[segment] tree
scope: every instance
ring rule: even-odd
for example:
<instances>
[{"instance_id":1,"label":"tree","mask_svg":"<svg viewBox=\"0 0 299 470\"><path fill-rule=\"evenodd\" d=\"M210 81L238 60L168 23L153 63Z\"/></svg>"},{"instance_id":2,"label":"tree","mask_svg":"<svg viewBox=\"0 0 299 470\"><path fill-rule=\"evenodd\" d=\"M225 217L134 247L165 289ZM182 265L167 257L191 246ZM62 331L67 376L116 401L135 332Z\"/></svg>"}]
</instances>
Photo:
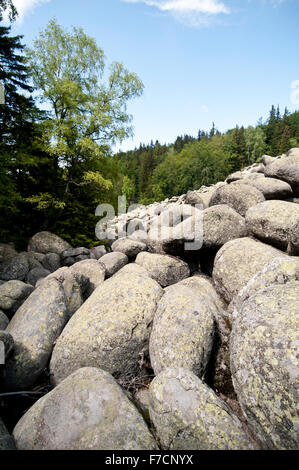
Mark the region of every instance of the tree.
<instances>
[{"instance_id":1,"label":"tree","mask_svg":"<svg viewBox=\"0 0 299 470\"><path fill-rule=\"evenodd\" d=\"M86 35L81 28L73 27L71 32L65 32L53 18L34 44L34 48L26 50L34 85L39 91L40 101L50 106L49 118L45 123L44 130L48 144L47 151L51 154L57 173L60 167L64 169L64 187L53 198L58 201L62 210L71 196L73 188L91 185L101 191L111 189L111 182L100 173L99 162L105 165L104 158L109 152L111 145L132 135L131 117L127 112L126 106L129 99L142 95L143 85L137 75L128 71L121 63L115 62L110 66L107 84L103 79L105 68L104 51L96 45L95 40ZM47 196L45 201L41 193L36 200L45 208L51 201Z\"/></svg>"},{"instance_id":2,"label":"tree","mask_svg":"<svg viewBox=\"0 0 299 470\"><path fill-rule=\"evenodd\" d=\"M2 21L3 17L3 12L7 10L8 10L9 14L9 18L11 22L12 21L16 18L17 14L17 11L12 1L13 0L0 0L0 21Z\"/></svg>"},{"instance_id":3,"label":"tree","mask_svg":"<svg viewBox=\"0 0 299 470\"><path fill-rule=\"evenodd\" d=\"M129 177L125 175L123 181L122 191L122 195L126 197L127 207L128 207L131 201L131 199L134 194L135 190L133 185L132 182Z\"/></svg>"}]
</instances>

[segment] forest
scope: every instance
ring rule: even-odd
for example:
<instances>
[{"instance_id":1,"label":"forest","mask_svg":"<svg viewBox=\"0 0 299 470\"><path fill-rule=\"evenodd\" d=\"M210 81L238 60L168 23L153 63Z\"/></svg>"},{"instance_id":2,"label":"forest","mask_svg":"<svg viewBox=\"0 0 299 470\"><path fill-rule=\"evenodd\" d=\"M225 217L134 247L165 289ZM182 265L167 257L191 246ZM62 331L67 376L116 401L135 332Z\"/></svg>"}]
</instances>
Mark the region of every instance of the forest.
<instances>
[{"instance_id":1,"label":"forest","mask_svg":"<svg viewBox=\"0 0 299 470\"><path fill-rule=\"evenodd\" d=\"M10 26L3 26L1 11L10 3L2 0L0 4L0 90L3 95L0 108L0 242L14 242L18 249L24 249L29 237L42 230L52 231L76 246L92 247L100 243L93 232L96 224L95 209L99 203L109 203L117 207L118 195L125 195L128 202L146 204L184 193L225 179L231 173L258 161L263 154L277 156L299 145L299 111L292 113L273 104L266 119L258 119L256 126L245 127L241 125L222 133L213 122L210 131L199 130L196 136L186 135L178 136L174 142L166 144L153 140L131 151L115 153L113 149L133 134L132 117L127 110L128 103L142 94L144 86L140 78L117 61L107 66L104 51L80 28L73 27L71 31L66 31L53 18L35 41L32 48L25 47L22 36L12 35ZM11 10L11 21L16 13Z\"/></svg>"}]
</instances>

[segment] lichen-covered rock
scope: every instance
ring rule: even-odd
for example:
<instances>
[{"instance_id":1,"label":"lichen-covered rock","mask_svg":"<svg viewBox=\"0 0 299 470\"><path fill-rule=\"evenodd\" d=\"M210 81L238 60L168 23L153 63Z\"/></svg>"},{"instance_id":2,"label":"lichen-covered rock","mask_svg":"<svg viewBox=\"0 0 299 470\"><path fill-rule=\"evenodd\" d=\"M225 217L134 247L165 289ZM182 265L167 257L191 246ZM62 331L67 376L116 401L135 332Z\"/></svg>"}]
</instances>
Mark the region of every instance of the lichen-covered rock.
<instances>
[{"instance_id":1,"label":"lichen-covered rock","mask_svg":"<svg viewBox=\"0 0 299 470\"><path fill-rule=\"evenodd\" d=\"M198 192L194 191L188 191L186 195L185 202L185 203L193 206L198 205L196 206L202 205L204 208L204 203Z\"/></svg>"},{"instance_id":2,"label":"lichen-covered rock","mask_svg":"<svg viewBox=\"0 0 299 470\"><path fill-rule=\"evenodd\" d=\"M290 185L284 181L272 178L260 177L253 179L243 179L241 183L247 184L254 187L263 193L266 200L281 199L286 199L292 197L293 192Z\"/></svg>"},{"instance_id":3,"label":"lichen-covered rock","mask_svg":"<svg viewBox=\"0 0 299 470\"><path fill-rule=\"evenodd\" d=\"M143 275L147 277L150 277L147 270L143 267L135 263L130 263L126 265L117 272L116 275L131 274L138 274Z\"/></svg>"},{"instance_id":4,"label":"lichen-covered rock","mask_svg":"<svg viewBox=\"0 0 299 470\"><path fill-rule=\"evenodd\" d=\"M252 207L247 211L245 219L248 232L263 241L283 250L287 249L290 237L291 229L295 223L299 221L299 206L290 202L273 200L264 202Z\"/></svg>"},{"instance_id":5,"label":"lichen-covered rock","mask_svg":"<svg viewBox=\"0 0 299 470\"><path fill-rule=\"evenodd\" d=\"M213 278L217 292L229 303L233 299L255 274L259 272L270 261L274 258L281 255L282 252L268 245L250 238L242 238L233 240L225 244L218 252L215 259L213 274Z\"/></svg>"},{"instance_id":6,"label":"lichen-covered rock","mask_svg":"<svg viewBox=\"0 0 299 470\"><path fill-rule=\"evenodd\" d=\"M134 274L126 274L124 275L116 275L98 287L71 319L58 340L54 349L50 366L53 374L54 382L58 383L74 371L82 367L89 366L99 367L118 377L126 377L137 372L139 368L140 355L144 348L148 347L149 336L150 332L149 328L154 316L158 302L163 294L161 287L153 280L142 275Z\"/></svg>"},{"instance_id":7,"label":"lichen-covered rock","mask_svg":"<svg viewBox=\"0 0 299 470\"><path fill-rule=\"evenodd\" d=\"M54 253L49 253L45 255L41 262L44 268L51 272L51 273L56 271L57 270L61 267L60 258L60 257L58 254Z\"/></svg>"},{"instance_id":8,"label":"lichen-covered rock","mask_svg":"<svg viewBox=\"0 0 299 470\"><path fill-rule=\"evenodd\" d=\"M292 188L295 195L299 195L299 153L298 149L291 149L286 156L282 156L281 158L278 158L270 164L265 167L265 176L270 177L276 178L284 181L288 183Z\"/></svg>"},{"instance_id":9,"label":"lichen-covered rock","mask_svg":"<svg viewBox=\"0 0 299 470\"><path fill-rule=\"evenodd\" d=\"M12 450L16 450L16 449L13 438L8 432L3 422L0 417L0 451Z\"/></svg>"},{"instance_id":10,"label":"lichen-covered rock","mask_svg":"<svg viewBox=\"0 0 299 470\"><path fill-rule=\"evenodd\" d=\"M231 315L231 321L234 321L240 313L242 308L243 303L260 290L275 284L276 285L284 285L290 282L294 282L299 280L299 258L285 255L282 255L275 258L267 264L266 264L262 270L252 277L248 283L239 293L230 304L228 310Z\"/></svg>"},{"instance_id":11,"label":"lichen-covered rock","mask_svg":"<svg viewBox=\"0 0 299 470\"><path fill-rule=\"evenodd\" d=\"M165 289L165 294L159 302L157 311L154 318L153 326L150 338L150 356L152 368L157 376L165 368L177 366L191 370L197 375L201 377L204 375L213 345L214 329L214 311L216 308L214 303L210 302L208 297L203 294L183 285L176 284Z\"/></svg>"},{"instance_id":12,"label":"lichen-covered rock","mask_svg":"<svg viewBox=\"0 0 299 470\"><path fill-rule=\"evenodd\" d=\"M232 239L246 237L247 235L247 231L244 218L229 206L222 204L224 205L215 205L203 211L203 248L213 249L216 250Z\"/></svg>"},{"instance_id":13,"label":"lichen-covered rock","mask_svg":"<svg viewBox=\"0 0 299 470\"><path fill-rule=\"evenodd\" d=\"M231 365L234 386L242 409L248 420L248 424L261 441L265 449L298 449L299 444L298 421L297 409L299 364L298 359L298 330L299 326L298 303L299 282L289 282L285 285L273 285L259 291L245 301L234 323L231 338Z\"/></svg>"},{"instance_id":14,"label":"lichen-covered rock","mask_svg":"<svg viewBox=\"0 0 299 470\"><path fill-rule=\"evenodd\" d=\"M69 272L72 273L82 275L87 279L88 279L89 283L88 287L86 291L87 296L90 296L93 292L100 284L104 282L105 278L106 269L105 265L97 260L92 259L88 259L82 261L75 264L69 268Z\"/></svg>"},{"instance_id":15,"label":"lichen-covered rock","mask_svg":"<svg viewBox=\"0 0 299 470\"><path fill-rule=\"evenodd\" d=\"M187 264L183 261L177 258L170 256L144 252L138 255L136 259L136 263L145 268L148 272L150 277L158 282L162 287L166 287L170 285L174 284L190 276L190 270Z\"/></svg>"},{"instance_id":16,"label":"lichen-covered rock","mask_svg":"<svg viewBox=\"0 0 299 470\"><path fill-rule=\"evenodd\" d=\"M106 272L106 277L108 278L112 276L128 263L128 257L123 253L117 252L113 252L105 255L101 257L101 263L105 264Z\"/></svg>"},{"instance_id":17,"label":"lichen-covered rock","mask_svg":"<svg viewBox=\"0 0 299 470\"><path fill-rule=\"evenodd\" d=\"M7 316L0 310L0 330L2 330L2 331L6 329L9 323L9 320Z\"/></svg>"},{"instance_id":18,"label":"lichen-covered rock","mask_svg":"<svg viewBox=\"0 0 299 470\"><path fill-rule=\"evenodd\" d=\"M14 280L18 280L23 281L29 271L30 267L29 263L28 258L25 253L21 253L16 256L5 261L0 265L0 279L6 281Z\"/></svg>"},{"instance_id":19,"label":"lichen-covered rock","mask_svg":"<svg viewBox=\"0 0 299 470\"><path fill-rule=\"evenodd\" d=\"M24 389L33 385L46 366L50 357L54 343L68 320L68 313L63 285L55 279L50 279L35 290L23 304L16 313L8 326L6 331L12 335L15 343L15 348L13 356L7 361L2 377L3 384L6 390L10 391Z\"/></svg>"},{"instance_id":20,"label":"lichen-covered rock","mask_svg":"<svg viewBox=\"0 0 299 470\"><path fill-rule=\"evenodd\" d=\"M25 283L21 281L9 281L0 286L0 308L11 318L18 309L34 290L34 287Z\"/></svg>"},{"instance_id":21,"label":"lichen-covered rock","mask_svg":"<svg viewBox=\"0 0 299 470\"><path fill-rule=\"evenodd\" d=\"M17 424L13 433L17 448L21 450L152 450L157 449L157 445L144 420L133 404L110 374L97 368L82 368L67 378L52 391L33 405Z\"/></svg>"},{"instance_id":22,"label":"lichen-covered rock","mask_svg":"<svg viewBox=\"0 0 299 470\"><path fill-rule=\"evenodd\" d=\"M120 239L115 241L112 245L112 250L115 252L119 252L123 253L130 258L135 258L139 253L143 251L147 251L147 245L137 240L133 240L128 238L122 238Z\"/></svg>"},{"instance_id":23,"label":"lichen-covered rock","mask_svg":"<svg viewBox=\"0 0 299 470\"><path fill-rule=\"evenodd\" d=\"M90 250L90 255L91 259L99 259L107 253L105 246L101 245L96 247L95 247Z\"/></svg>"},{"instance_id":24,"label":"lichen-covered rock","mask_svg":"<svg viewBox=\"0 0 299 470\"><path fill-rule=\"evenodd\" d=\"M13 244L6 244L0 243L0 262L6 261L13 258L18 254Z\"/></svg>"},{"instance_id":25,"label":"lichen-covered rock","mask_svg":"<svg viewBox=\"0 0 299 470\"><path fill-rule=\"evenodd\" d=\"M237 182L227 185L220 187L213 195L210 202L210 207L215 205L224 204L229 206L232 208L242 216L244 217L248 209L253 206L261 202L265 201L265 198L261 192L257 189L237 181Z\"/></svg>"},{"instance_id":26,"label":"lichen-covered rock","mask_svg":"<svg viewBox=\"0 0 299 470\"><path fill-rule=\"evenodd\" d=\"M30 240L28 246L28 251L30 252L45 253L43 254L51 253L55 253L59 255L64 251L72 248L70 244L58 236L52 233L45 231L35 234Z\"/></svg>"},{"instance_id":27,"label":"lichen-covered rock","mask_svg":"<svg viewBox=\"0 0 299 470\"><path fill-rule=\"evenodd\" d=\"M180 450L246 450L253 448L239 420L225 403L206 385L190 371L182 368L170 368L165 370L154 379L150 387L150 416L162 445L163 449Z\"/></svg>"}]
</instances>

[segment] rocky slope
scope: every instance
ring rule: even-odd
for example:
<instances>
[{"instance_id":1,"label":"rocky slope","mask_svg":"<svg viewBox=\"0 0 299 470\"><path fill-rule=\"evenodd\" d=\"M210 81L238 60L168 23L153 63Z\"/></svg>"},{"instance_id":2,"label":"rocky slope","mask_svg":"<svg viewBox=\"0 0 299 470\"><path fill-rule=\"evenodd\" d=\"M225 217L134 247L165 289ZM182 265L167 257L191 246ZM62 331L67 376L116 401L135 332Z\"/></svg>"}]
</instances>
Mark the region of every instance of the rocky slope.
<instances>
[{"instance_id":1,"label":"rocky slope","mask_svg":"<svg viewBox=\"0 0 299 470\"><path fill-rule=\"evenodd\" d=\"M116 240L108 239L107 250L102 246L89 250L83 247L74 248L54 234L43 232L36 234L29 242L27 252L17 253L12 245L0 245L0 358L6 364L0 365L0 449L96 449L109 450L166 449L181 450L210 449L299 449L299 425L296 403L298 380L299 266L299 149L292 149L288 154L276 158L264 156L261 162L229 176L225 182L145 207L135 209L112 220L100 229L108 237L127 231L127 237Z\"/></svg>"}]
</instances>

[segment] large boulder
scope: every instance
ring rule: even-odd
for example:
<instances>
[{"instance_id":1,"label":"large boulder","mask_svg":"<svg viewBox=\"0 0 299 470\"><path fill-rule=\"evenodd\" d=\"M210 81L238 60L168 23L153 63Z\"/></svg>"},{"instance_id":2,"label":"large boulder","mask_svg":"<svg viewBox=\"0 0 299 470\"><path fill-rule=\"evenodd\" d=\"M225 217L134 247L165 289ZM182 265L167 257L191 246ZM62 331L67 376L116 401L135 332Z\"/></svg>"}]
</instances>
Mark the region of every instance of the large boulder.
<instances>
[{"instance_id":1,"label":"large boulder","mask_svg":"<svg viewBox=\"0 0 299 470\"><path fill-rule=\"evenodd\" d=\"M228 310L231 315L230 319L233 322L238 316L241 311L243 303L260 290L273 285L283 285L290 282L294 282L299 280L299 258L285 255L282 255L275 258L264 266L262 270L252 277L248 283L233 300L229 306Z\"/></svg>"},{"instance_id":2,"label":"large boulder","mask_svg":"<svg viewBox=\"0 0 299 470\"><path fill-rule=\"evenodd\" d=\"M31 285L33 286L37 286L36 285L39 280L44 278L51 274L52 273L48 270L42 267L36 267L31 270L30 270L26 276L26 282Z\"/></svg>"},{"instance_id":3,"label":"large boulder","mask_svg":"<svg viewBox=\"0 0 299 470\"><path fill-rule=\"evenodd\" d=\"M185 203L194 206L198 206L202 205L204 208L204 204L203 200L200 195L197 191L188 191L185 198Z\"/></svg>"},{"instance_id":4,"label":"large boulder","mask_svg":"<svg viewBox=\"0 0 299 470\"><path fill-rule=\"evenodd\" d=\"M128 274L124 275L116 275L99 286L71 319L58 340L54 349L50 366L54 382L58 383L74 371L82 367L89 366L99 367L109 372L118 378L136 374L139 369L140 354L148 347L150 328L157 306L158 302L163 294L163 290L154 280L138 274Z\"/></svg>"},{"instance_id":5,"label":"large boulder","mask_svg":"<svg viewBox=\"0 0 299 470\"><path fill-rule=\"evenodd\" d=\"M298 219L290 228L290 235L289 239L288 252L290 255L299 256L299 221Z\"/></svg>"},{"instance_id":6,"label":"large boulder","mask_svg":"<svg viewBox=\"0 0 299 470\"><path fill-rule=\"evenodd\" d=\"M284 201L277 201L273 200L264 202L250 208L246 215L246 225L249 233L257 238L278 248L283 250L287 249L290 238L291 229L295 223L299 221L299 206L293 203Z\"/></svg>"},{"instance_id":7,"label":"large boulder","mask_svg":"<svg viewBox=\"0 0 299 470\"><path fill-rule=\"evenodd\" d=\"M13 258L18 254L13 244L6 244L0 243L0 262L6 261L12 258Z\"/></svg>"},{"instance_id":8,"label":"large boulder","mask_svg":"<svg viewBox=\"0 0 299 470\"><path fill-rule=\"evenodd\" d=\"M138 255L136 259L136 263L145 268L148 272L150 277L158 282L162 287L166 287L170 285L174 284L190 276L190 270L187 264L183 261L177 258L171 256L151 253L143 252Z\"/></svg>"},{"instance_id":9,"label":"large boulder","mask_svg":"<svg viewBox=\"0 0 299 470\"><path fill-rule=\"evenodd\" d=\"M35 290L23 304L14 316L7 328L6 331L12 335L15 343L15 350L13 355L6 364L2 377L4 388L10 391L17 390L23 390L33 385L46 367L52 351L54 343L60 334L68 319L68 312L64 290L62 284L55 279L50 279Z\"/></svg>"},{"instance_id":10,"label":"large boulder","mask_svg":"<svg viewBox=\"0 0 299 470\"><path fill-rule=\"evenodd\" d=\"M229 206L232 208L242 216L244 217L248 209L253 206L261 202L265 201L265 198L261 192L257 189L253 187L237 181L237 182L227 185L220 187L213 195L210 202L210 207L215 205L224 204Z\"/></svg>"},{"instance_id":11,"label":"large boulder","mask_svg":"<svg viewBox=\"0 0 299 470\"><path fill-rule=\"evenodd\" d=\"M0 308L5 312L7 316L12 317L18 309L24 302L34 290L34 287L21 281L9 281L0 286Z\"/></svg>"},{"instance_id":12,"label":"large boulder","mask_svg":"<svg viewBox=\"0 0 299 470\"><path fill-rule=\"evenodd\" d=\"M165 289L165 293L158 305L158 308L154 318L153 326L150 338L150 357L152 367L156 375L166 368L176 366L185 368L191 370L197 375L201 377L204 375L209 359L213 344L214 332L214 316L215 304L209 301L208 297L184 285L176 284Z\"/></svg>"},{"instance_id":13,"label":"large boulder","mask_svg":"<svg viewBox=\"0 0 299 470\"><path fill-rule=\"evenodd\" d=\"M128 257L123 253L117 252L113 252L105 255L100 258L102 263L104 264L106 271L106 277L108 278L112 276L128 263Z\"/></svg>"},{"instance_id":14,"label":"large boulder","mask_svg":"<svg viewBox=\"0 0 299 470\"><path fill-rule=\"evenodd\" d=\"M150 450L158 449L155 441L142 417L124 392L110 374L97 368L82 368L71 375L67 378L51 392L34 404L16 425L13 433L17 448L21 450Z\"/></svg>"},{"instance_id":15,"label":"large boulder","mask_svg":"<svg viewBox=\"0 0 299 470\"><path fill-rule=\"evenodd\" d=\"M69 268L69 273L76 275L82 276L88 280L89 284L85 292L88 298L98 286L105 281L106 268L105 265L97 260L93 259L87 259L73 265L73 266Z\"/></svg>"},{"instance_id":16,"label":"large boulder","mask_svg":"<svg viewBox=\"0 0 299 470\"><path fill-rule=\"evenodd\" d=\"M215 259L213 274L213 278L217 292L229 303L233 299L255 274L259 272L270 261L274 258L281 255L282 252L270 246L250 238L242 238L233 240L225 244L218 252Z\"/></svg>"},{"instance_id":17,"label":"large boulder","mask_svg":"<svg viewBox=\"0 0 299 470\"><path fill-rule=\"evenodd\" d=\"M260 440L265 449L298 449L299 443L297 406L299 365L298 358L298 330L299 326L298 305L299 282L289 282L285 285L273 285L260 290L244 302L234 323L231 338L231 365L235 390L237 394L239 402L251 428Z\"/></svg>"},{"instance_id":18,"label":"large boulder","mask_svg":"<svg viewBox=\"0 0 299 470\"><path fill-rule=\"evenodd\" d=\"M247 236L247 231L244 218L232 208L226 205L215 205L203 211L203 248L217 250L227 242L233 239L245 237Z\"/></svg>"},{"instance_id":19,"label":"large boulder","mask_svg":"<svg viewBox=\"0 0 299 470\"><path fill-rule=\"evenodd\" d=\"M241 423L231 410L212 390L190 371L185 369L177 367L166 369L154 379L150 386L150 416L163 449L180 450L246 450L253 448L242 427Z\"/></svg>"},{"instance_id":20,"label":"large boulder","mask_svg":"<svg viewBox=\"0 0 299 470\"><path fill-rule=\"evenodd\" d=\"M115 241L112 245L112 250L115 252L119 252L123 253L129 258L135 258L140 252L147 251L147 245L144 243L137 240L133 240L129 238L122 238L120 239Z\"/></svg>"},{"instance_id":21,"label":"large boulder","mask_svg":"<svg viewBox=\"0 0 299 470\"><path fill-rule=\"evenodd\" d=\"M13 438L8 432L1 418L0 419L0 451L11 450L16 450L15 444Z\"/></svg>"},{"instance_id":22,"label":"large boulder","mask_svg":"<svg viewBox=\"0 0 299 470\"><path fill-rule=\"evenodd\" d=\"M51 253L55 253L59 255L66 250L72 249L71 245L67 242L58 236L50 232L44 231L45 232L40 232L34 235L30 240L28 246L28 251L30 252L45 253L43 254Z\"/></svg>"},{"instance_id":23,"label":"large boulder","mask_svg":"<svg viewBox=\"0 0 299 470\"><path fill-rule=\"evenodd\" d=\"M243 179L241 183L247 184L254 187L263 193L266 200L281 199L286 199L292 197L293 192L290 185L284 181L268 177L269 178L263 177L252 179L253 178L248 179Z\"/></svg>"},{"instance_id":24,"label":"large boulder","mask_svg":"<svg viewBox=\"0 0 299 470\"><path fill-rule=\"evenodd\" d=\"M90 250L90 255L91 259L99 259L106 254L107 254L107 250L106 250L105 246L101 245L96 247L95 247Z\"/></svg>"},{"instance_id":25,"label":"large boulder","mask_svg":"<svg viewBox=\"0 0 299 470\"><path fill-rule=\"evenodd\" d=\"M291 149L286 156L282 156L281 158L274 159L276 160L265 167L265 176L270 177L276 178L284 181L288 183L292 188L295 195L299 195L299 149Z\"/></svg>"},{"instance_id":26,"label":"large boulder","mask_svg":"<svg viewBox=\"0 0 299 470\"><path fill-rule=\"evenodd\" d=\"M60 258L60 257L58 254L54 253L49 253L45 255L41 262L44 268L51 272L55 272L57 270L61 267Z\"/></svg>"}]
</instances>

